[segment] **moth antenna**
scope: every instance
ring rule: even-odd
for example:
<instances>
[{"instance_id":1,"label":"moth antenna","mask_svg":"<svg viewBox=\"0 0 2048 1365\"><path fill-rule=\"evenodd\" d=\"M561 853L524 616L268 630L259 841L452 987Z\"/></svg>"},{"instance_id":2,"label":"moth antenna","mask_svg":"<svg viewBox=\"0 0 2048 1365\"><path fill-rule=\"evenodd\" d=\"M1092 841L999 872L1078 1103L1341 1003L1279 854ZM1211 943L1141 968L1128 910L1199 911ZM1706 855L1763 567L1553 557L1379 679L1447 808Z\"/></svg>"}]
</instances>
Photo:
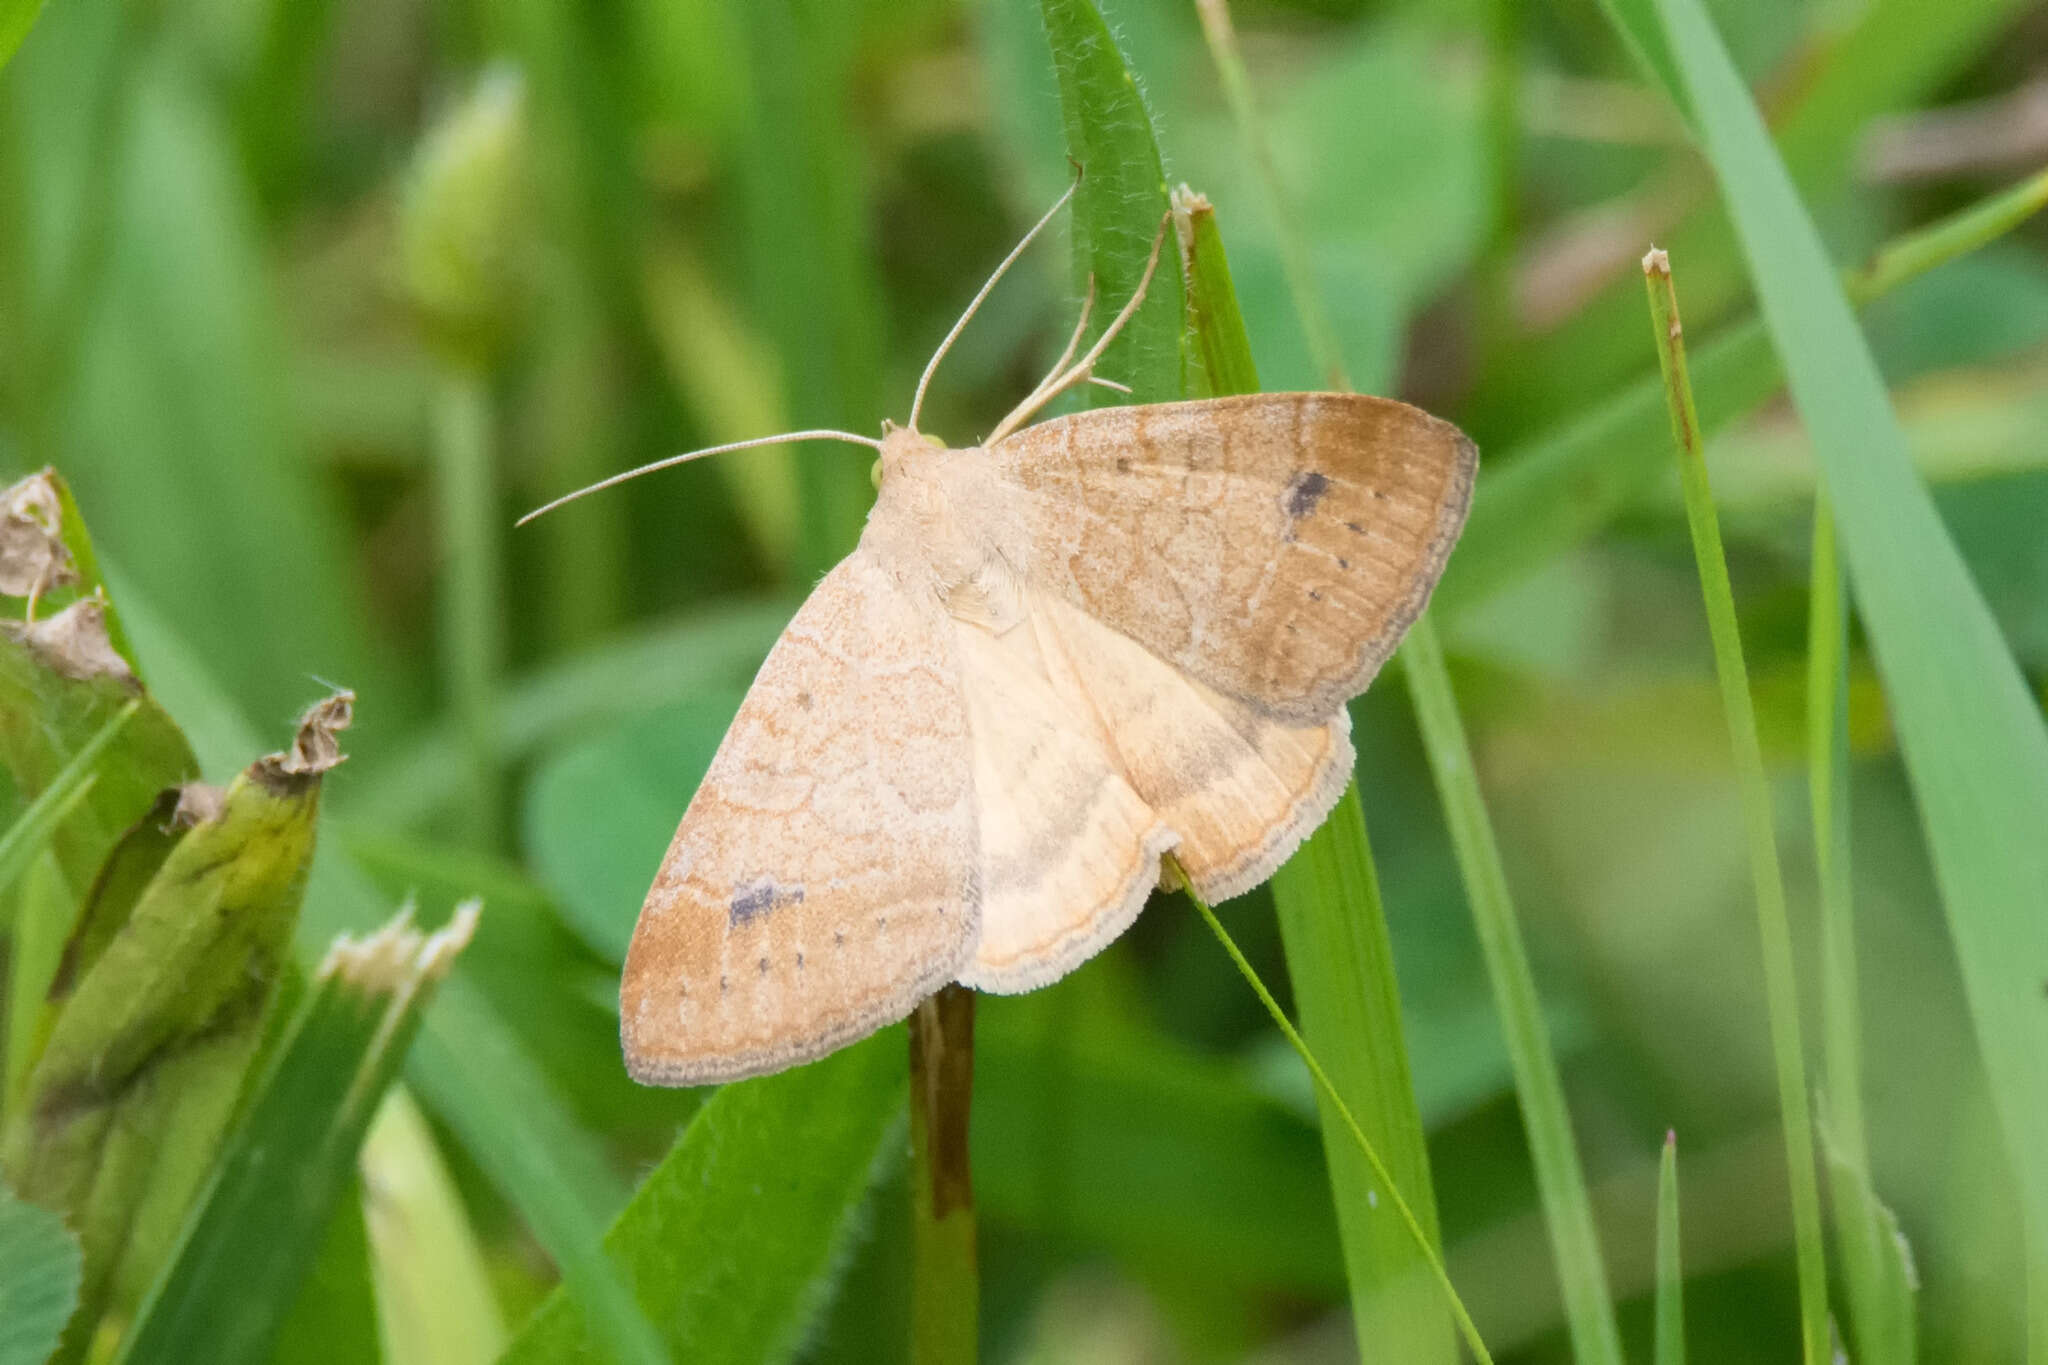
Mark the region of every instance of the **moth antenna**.
<instances>
[{"instance_id":1,"label":"moth antenna","mask_svg":"<svg viewBox=\"0 0 2048 1365\"><path fill-rule=\"evenodd\" d=\"M1025 250L1073 196L1079 184L1078 176L1055 203L1025 235L999 265L969 303L963 313L943 339L928 363L918 382L906 428L913 434L918 432L917 421L928 386L941 361L994 287Z\"/></svg>"},{"instance_id":2,"label":"moth antenna","mask_svg":"<svg viewBox=\"0 0 2048 1365\"><path fill-rule=\"evenodd\" d=\"M1093 365L1126 325L1142 302L1156 271L1162 247L1171 219L1169 215L1162 218L1140 281L1128 301L1080 360L1056 379L1042 385L1019 404L986 439L984 445L993 445L1009 434L1043 407L1075 384L1091 378L1090 372Z\"/></svg>"},{"instance_id":3,"label":"moth antenna","mask_svg":"<svg viewBox=\"0 0 2048 1365\"><path fill-rule=\"evenodd\" d=\"M1043 379L1031 392L1032 397L1054 383L1072 360L1086 329L1097 296L1095 276L1091 272L1077 321L1068 341L1060 356Z\"/></svg>"},{"instance_id":4,"label":"moth antenna","mask_svg":"<svg viewBox=\"0 0 2048 1365\"><path fill-rule=\"evenodd\" d=\"M521 516L514 526L523 526L544 514L585 496L611 487L637 477L707 456L748 448L810 440L832 440L862 445L880 452L883 444L877 439L832 429L814 429L761 437L723 444L671 456L612 476L560 497Z\"/></svg>"},{"instance_id":5,"label":"moth antenna","mask_svg":"<svg viewBox=\"0 0 2048 1365\"><path fill-rule=\"evenodd\" d=\"M1086 382L1104 388L1129 396L1134 392L1130 386L1090 374L1086 378Z\"/></svg>"}]
</instances>

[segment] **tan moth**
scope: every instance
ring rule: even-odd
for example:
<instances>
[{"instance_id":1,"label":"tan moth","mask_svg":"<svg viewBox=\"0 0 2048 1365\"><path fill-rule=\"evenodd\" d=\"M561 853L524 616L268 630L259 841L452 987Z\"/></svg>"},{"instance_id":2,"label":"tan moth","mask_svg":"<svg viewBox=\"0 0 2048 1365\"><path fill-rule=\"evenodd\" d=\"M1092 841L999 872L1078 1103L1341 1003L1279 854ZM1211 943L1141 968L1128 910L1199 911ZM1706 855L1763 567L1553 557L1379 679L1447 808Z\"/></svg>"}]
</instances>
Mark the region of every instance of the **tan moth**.
<instances>
[{"instance_id":1,"label":"tan moth","mask_svg":"<svg viewBox=\"0 0 2048 1365\"><path fill-rule=\"evenodd\" d=\"M644 903L624 966L620 1005L626 1066L646 1084L692 1085L762 1074L814 1058L904 1016L949 981L997 992L1027 991L1063 976L1119 935L1138 916L1169 849L1203 897L1222 901L1263 882L1328 814L1354 769L1345 701L1363 691L1426 603L1467 514L1477 451L1455 427L1398 401L1340 393L1284 393L1090 410L1023 425L1062 391L1092 379L1092 366L1142 300L1160 244L1133 298L1078 361L1088 307L1055 369L980 445L952 450L916 428L935 366L991 287L1062 205L1055 205L996 270L926 367L904 427L886 423L880 441L843 432L804 432L717 447L649 465L790 439L843 439L879 450L878 494L857 548L822 579L768 655L686 812Z\"/></svg>"}]
</instances>

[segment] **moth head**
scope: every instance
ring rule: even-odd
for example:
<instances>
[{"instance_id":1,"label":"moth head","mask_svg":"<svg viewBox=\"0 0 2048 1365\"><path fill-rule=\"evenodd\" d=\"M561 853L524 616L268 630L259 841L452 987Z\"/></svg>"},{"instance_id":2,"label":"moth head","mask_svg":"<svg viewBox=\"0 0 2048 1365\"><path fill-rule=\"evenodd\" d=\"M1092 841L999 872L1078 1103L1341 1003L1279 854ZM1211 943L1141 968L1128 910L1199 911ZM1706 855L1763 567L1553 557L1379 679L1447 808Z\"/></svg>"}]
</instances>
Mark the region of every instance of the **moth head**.
<instances>
[{"instance_id":1,"label":"moth head","mask_svg":"<svg viewBox=\"0 0 2048 1365\"><path fill-rule=\"evenodd\" d=\"M879 458L874 465L872 476L878 489L886 480L902 472L908 462L947 448L941 440L885 420Z\"/></svg>"}]
</instances>

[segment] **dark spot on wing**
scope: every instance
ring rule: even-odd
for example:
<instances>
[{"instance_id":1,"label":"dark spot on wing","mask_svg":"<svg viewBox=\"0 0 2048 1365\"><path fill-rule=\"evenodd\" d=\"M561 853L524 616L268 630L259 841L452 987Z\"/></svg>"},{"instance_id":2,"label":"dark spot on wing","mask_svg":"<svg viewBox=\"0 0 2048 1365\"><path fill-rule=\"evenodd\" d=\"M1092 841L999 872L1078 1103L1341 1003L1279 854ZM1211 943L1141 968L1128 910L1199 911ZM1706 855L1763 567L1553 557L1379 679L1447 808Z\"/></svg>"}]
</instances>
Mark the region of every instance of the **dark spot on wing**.
<instances>
[{"instance_id":1,"label":"dark spot on wing","mask_svg":"<svg viewBox=\"0 0 2048 1365\"><path fill-rule=\"evenodd\" d=\"M795 701L797 706L804 711L811 711L813 704L813 698L810 691L806 690L797 694Z\"/></svg>"},{"instance_id":2,"label":"dark spot on wing","mask_svg":"<svg viewBox=\"0 0 2048 1365\"><path fill-rule=\"evenodd\" d=\"M1288 485L1284 498L1284 506L1289 519L1298 521L1311 515L1330 487L1330 480L1320 472L1311 470L1298 472Z\"/></svg>"},{"instance_id":3,"label":"dark spot on wing","mask_svg":"<svg viewBox=\"0 0 2048 1365\"><path fill-rule=\"evenodd\" d=\"M1340 570L1348 571L1350 567L1350 561L1340 556L1337 560Z\"/></svg>"},{"instance_id":4,"label":"dark spot on wing","mask_svg":"<svg viewBox=\"0 0 2048 1365\"><path fill-rule=\"evenodd\" d=\"M1362 535L1365 534L1364 528L1358 523L1354 521L1346 521L1345 526L1354 533Z\"/></svg>"},{"instance_id":5,"label":"dark spot on wing","mask_svg":"<svg viewBox=\"0 0 2048 1365\"><path fill-rule=\"evenodd\" d=\"M1132 462L1128 457L1120 456L1114 462L1117 474L1130 474L1132 467Z\"/></svg>"},{"instance_id":6,"label":"dark spot on wing","mask_svg":"<svg viewBox=\"0 0 2048 1365\"><path fill-rule=\"evenodd\" d=\"M1307 594L1310 599L1316 601L1321 601L1323 596L1321 592L1315 589L1311 588Z\"/></svg>"},{"instance_id":7,"label":"dark spot on wing","mask_svg":"<svg viewBox=\"0 0 2048 1365\"><path fill-rule=\"evenodd\" d=\"M770 966L770 958L763 957L758 960L758 969L760 974L764 976L768 973Z\"/></svg>"},{"instance_id":8,"label":"dark spot on wing","mask_svg":"<svg viewBox=\"0 0 2048 1365\"><path fill-rule=\"evenodd\" d=\"M804 896L803 887L785 889L765 878L735 892L729 903L729 925L737 927L784 905L803 902Z\"/></svg>"},{"instance_id":9,"label":"dark spot on wing","mask_svg":"<svg viewBox=\"0 0 2048 1365\"><path fill-rule=\"evenodd\" d=\"M800 970L804 968L805 964L805 955L802 951L798 951L795 955L795 966Z\"/></svg>"},{"instance_id":10,"label":"dark spot on wing","mask_svg":"<svg viewBox=\"0 0 2048 1365\"><path fill-rule=\"evenodd\" d=\"M721 994L729 992L729 981L727 976L722 974L719 983Z\"/></svg>"}]
</instances>

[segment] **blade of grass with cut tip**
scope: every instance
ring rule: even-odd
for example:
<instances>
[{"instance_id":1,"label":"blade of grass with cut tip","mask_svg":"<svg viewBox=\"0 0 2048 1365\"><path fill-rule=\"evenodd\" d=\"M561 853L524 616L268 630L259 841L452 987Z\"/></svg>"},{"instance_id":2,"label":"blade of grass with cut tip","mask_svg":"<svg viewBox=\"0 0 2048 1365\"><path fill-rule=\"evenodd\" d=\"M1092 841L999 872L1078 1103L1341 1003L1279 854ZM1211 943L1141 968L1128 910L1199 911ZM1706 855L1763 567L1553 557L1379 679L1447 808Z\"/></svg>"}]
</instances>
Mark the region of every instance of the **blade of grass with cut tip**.
<instances>
[{"instance_id":1,"label":"blade of grass with cut tip","mask_svg":"<svg viewBox=\"0 0 2048 1365\"><path fill-rule=\"evenodd\" d=\"M1428 1258L1441 1247L1426 1141L1411 1079L1392 952L1363 812L1353 783L1326 821L1275 874L1271 888L1303 1033L1329 1058L1336 1090L1380 1151L1430 1243L1420 1247L1404 1227L1378 1213L1380 1175L1351 1143L1345 1115L1319 1097L1326 1160L1345 1255L1355 1331L1361 1352L1416 1362L1456 1360L1456 1334L1427 1275ZM1186 256L1192 350L1202 361L1199 373L1212 395L1258 391L1258 377L1211 206L1197 195L1175 192L1176 231Z\"/></svg>"},{"instance_id":2,"label":"blade of grass with cut tip","mask_svg":"<svg viewBox=\"0 0 2048 1365\"><path fill-rule=\"evenodd\" d=\"M1150 112L1107 24L1092 0L1041 0L1040 7L1057 80L1069 154L1081 171L1071 215L1077 290L1084 290L1092 276L1102 322L1123 306L1140 282L1157 233L1171 206ZM1176 401L1186 395L1184 288L1180 271L1162 268L1155 273L1142 305L1098 364L1097 374L1130 387L1130 398L1091 387L1091 403Z\"/></svg>"},{"instance_id":3,"label":"blade of grass with cut tip","mask_svg":"<svg viewBox=\"0 0 2048 1365\"><path fill-rule=\"evenodd\" d=\"M1791 1196L1802 1328L1802 1349L1806 1365L1822 1365L1829 1357L1825 1266L1812 1126L1804 1064L1791 933L1775 833L1773 811L1732 592L1685 363L1686 358L1671 269L1666 253L1652 250L1643 265L1661 371L1664 375L1689 524L1732 745L1751 863Z\"/></svg>"},{"instance_id":4,"label":"blade of grass with cut tip","mask_svg":"<svg viewBox=\"0 0 2048 1365\"><path fill-rule=\"evenodd\" d=\"M1698 0L1656 0L1697 113L1707 158L1718 174L1798 410L1813 437L1859 607L1883 682L1924 827L1979 1045L2017 1183L2026 1241L2029 1350L2034 1361L2048 1360L2048 1161L2048 1028L2039 970L2048 955L2048 841L2048 728L1988 606L1913 469L1884 383L1816 233L1746 89Z\"/></svg>"},{"instance_id":5,"label":"blade of grass with cut tip","mask_svg":"<svg viewBox=\"0 0 2048 1365\"><path fill-rule=\"evenodd\" d=\"M791 1358L826 1296L858 1211L883 1154L900 1141L904 1101L903 1030L895 1028L802 1067L720 1088L691 1121L672 1151L645 1180L605 1240L607 1247L676 1360L699 1365L768 1365ZM503 1357L504 1365L541 1365L588 1357L587 1329L578 1308L558 1290L537 1310Z\"/></svg>"},{"instance_id":6,"label":"blade of grass with cut tip","mask_svg":"<svg viewBox=\"0 0 2048 1365\"><path fill-rule=\"evenodd\" d=\"M1479 485L1464 537L1432 602L1439 612L1455 616L1585 541L1648 493L1666 468L1657 457L1669 426L1663 388L1654 374L1627 387L1563 429L1488 457L1489 472ZM1938 222L1895 239L1846 279L1851 299L1861 305L2014 229L2048 204L2048 172L2043 172ZM1690 359L1704 434L1712 432L1762 404L1781 386L1784 374L1762 318L1752 318L1726 327L1694 352Z\"/></svg>"},{"instance_id":7,"label":"blade of grass with cut tip","mask_svg":"<svg viewBox=\"0 0 2048 1365\"><path fill-rule=\"evenodd\" d=\"M1654 1309L1654 1365L1684 1365L1683 1276L1681 1263L1680 1212L1676 1164L1676 1130L1668 1132L1660 1155L1657 1198Z\"/></svg>"},{"instance_id":8,"label":"blade of grass with cut tip","mask_svg":"<svg viewBox=\"0 0 2048 1365\"><path fill-rule=\"evenodd\" d=\"M174 1255L139 1308L116 1365L166 1365L203 1359L218 1365L263 1365L326 1232L336 1201L353 1177L359 1148L384 1091L397 1074L432 991L474 930L478 909L473 902L432 937L413 930L406 914L361 943L344 939L329 953L181 1235Z\"/></svg>"}]
</instances>

